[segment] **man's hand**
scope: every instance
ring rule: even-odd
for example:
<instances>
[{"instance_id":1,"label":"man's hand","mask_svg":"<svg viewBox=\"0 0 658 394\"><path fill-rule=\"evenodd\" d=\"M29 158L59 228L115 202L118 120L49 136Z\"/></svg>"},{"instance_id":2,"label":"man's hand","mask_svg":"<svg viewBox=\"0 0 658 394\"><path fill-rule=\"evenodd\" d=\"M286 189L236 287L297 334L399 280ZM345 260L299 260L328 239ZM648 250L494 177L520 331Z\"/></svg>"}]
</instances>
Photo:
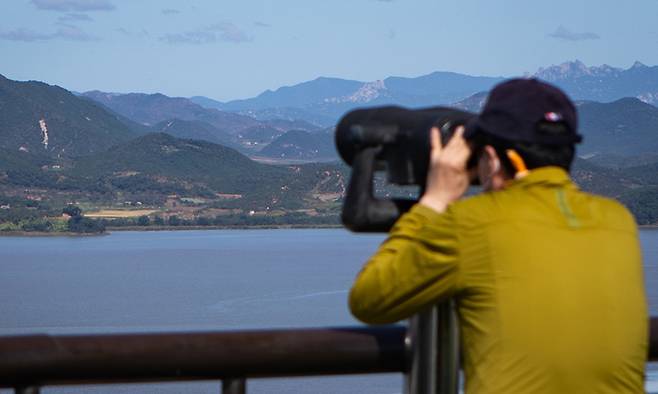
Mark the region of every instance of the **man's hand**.
<instances>
[{"instance_id":1,"label":"man's hand","mask_svg":"<svg viewBox=\"0 0 658 394\"><path fill-rule=\"evenodd\" d=\"M449 204L459 199L466 191L469 185L469 174L466 166L471 153L471 148L463 137L464 129L461 125L444 148L441 144L441 135L438 128L431 128L431 151L426 190L419 203L427 206L440 213L444 211Z\"/></svg>"}]
</instances>

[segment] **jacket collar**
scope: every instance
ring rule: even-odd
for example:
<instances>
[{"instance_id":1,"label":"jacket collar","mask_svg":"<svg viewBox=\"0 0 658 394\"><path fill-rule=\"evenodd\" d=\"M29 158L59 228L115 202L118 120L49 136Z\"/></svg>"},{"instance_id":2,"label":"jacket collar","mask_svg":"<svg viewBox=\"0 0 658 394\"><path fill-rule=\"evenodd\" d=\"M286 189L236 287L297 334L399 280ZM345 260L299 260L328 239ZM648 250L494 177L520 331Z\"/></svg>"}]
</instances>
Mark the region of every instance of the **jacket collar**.
<instances>
[{"instance_id":1,"label":"jacket collar","mask_svg":"<svg viewBox=\"0 0 658 394\"><path fill-rule=\"evenodd\" d=\"M530 170L528 174L522 178L511 181L507 187L526 187L535 185L556 186L561 186L574 185L568 174L565 170L559 167L551 166L547 167L542 167Z\"/></svg>"}]
</instances>

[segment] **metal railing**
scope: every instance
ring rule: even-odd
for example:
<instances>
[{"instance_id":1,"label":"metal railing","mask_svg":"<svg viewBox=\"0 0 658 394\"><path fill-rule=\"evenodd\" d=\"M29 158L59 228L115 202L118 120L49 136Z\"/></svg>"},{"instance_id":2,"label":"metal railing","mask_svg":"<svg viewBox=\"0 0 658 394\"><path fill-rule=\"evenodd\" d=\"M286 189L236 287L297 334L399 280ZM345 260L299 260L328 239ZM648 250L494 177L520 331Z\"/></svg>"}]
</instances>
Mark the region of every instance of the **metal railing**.
<instances>
[{"instance_id":1,"label":"metal railing","mask_svg":"<svg viewBox=\"0 0 658 394\"><path fill-rule=\"evenodd\" d=\"M368 328L327 328L228 332L91 335L33 335L0 338L0 387L12 387L19 393L36 393L38 386L72 384L163 381L172 380L222 380L225 393L245 393L245 380L249 378L367 373L406 372L405 327L399 326Z\"/></svg>"},{"instance_id":2,"label":"metal railing","mask_svg":"<svg viewBox=\"0 0 658 394\"><path fill-rule=\"evenodd\" d=\"M359 327L193 333L120 334L106 335L36 335L0 337L0 387L14 389L17 394L38 394L40 386L49 385L144 382L180 380L222 380L222 392L226 394L246 393L246 380L250 378L399 372L407 375L407 392L427 393L454 389L454 375L442 378L446 366L441 354L456 355L455 341L441 340L432 327L455 326L454 320L445 314L450 310L436 308L410 324L409 329L401 326ZM650 324L649 360L658 361L658 317L652 317ZM438 352L422 355L419 348L433 349L438 346ZM443 385L437 383L437 376L444 381Z\"/></svg>"}]
</instances>

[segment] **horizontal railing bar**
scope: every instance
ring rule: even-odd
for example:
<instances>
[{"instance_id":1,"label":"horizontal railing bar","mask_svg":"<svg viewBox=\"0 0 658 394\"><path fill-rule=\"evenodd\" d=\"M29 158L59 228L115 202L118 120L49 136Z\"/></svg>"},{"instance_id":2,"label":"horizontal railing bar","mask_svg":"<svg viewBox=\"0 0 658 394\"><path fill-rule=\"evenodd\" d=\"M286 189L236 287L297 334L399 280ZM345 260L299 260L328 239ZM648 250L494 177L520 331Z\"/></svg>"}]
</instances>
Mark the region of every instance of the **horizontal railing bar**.
<instances>
[{"instance_id":1,"label":"horizontal railing bar","mask_svg":"<svg viewBox=\"0 0 658 394\"><path fill-rule=\"evenodd\" d=\"M18 387L14 388L14 394L39 394L40 392L40 388L35 386L32 386L28 387Z\"/></svg>"},{"instance_id":2,"label":"horizontal railing bar","mask_svg":"<svg viewBox=\"0 0 658 394\"><path fill-rule=\"evenodd\" d=\"M405 340L406 328L402 326L382 326L378 327L293 329L199 333L165 333L97 335L37 335L0 337L0 387L89 383L106 383L120 381L139 381L217 379L370 373L387 372L405 372L406 357Z\"/></svg>"},{"instance_id":3,"label":"horizontal railing bar","mask_svg":"<svg viewBox=\"0 0 658 394\"><path fill-rule=\"evenodd\" d=\"M386 372L407 372L406 328L402 326L382 326L378 327L357 327L194 333L170 333L91 335L37 335L0 337L0 387L24 387L48 385L214 379L238 379L268 377L354 374ZM658 317L652 317L650 322L649 361L658 361Z\"/></svg>"}]
</instances>

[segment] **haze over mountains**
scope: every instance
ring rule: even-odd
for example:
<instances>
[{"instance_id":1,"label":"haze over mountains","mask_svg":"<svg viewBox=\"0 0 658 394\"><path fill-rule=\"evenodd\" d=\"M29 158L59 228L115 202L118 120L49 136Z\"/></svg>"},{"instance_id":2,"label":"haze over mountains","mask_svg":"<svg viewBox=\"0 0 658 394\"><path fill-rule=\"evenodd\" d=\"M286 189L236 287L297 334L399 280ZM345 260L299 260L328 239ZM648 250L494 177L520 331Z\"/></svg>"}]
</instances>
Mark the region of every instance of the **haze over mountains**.
<instances>
[{"instance_id":1,"label":"haze over mountains","mask_svg":"<svg viewBox=\"0 0 658 394\"><path fill-rule=\"evenodd\" d=\"M82 95L97 101L118 114L142 124L151 126L157 124L156 131L164 131L166 125L177 119L169 133L180 137L201 139L233 146L248 154L281 158L303 157L309 160L327 159L324 149L308 149L308 137L301 133L296 134L306 141L292 147L290 135L277 144L294 148L288 154L278 149L263 149L290 130L302 130L312 134L322 128L333 127L340 116L349 110L357 107L390 104L418 107L437 105L452 105L471 111L478 111L484 103L489 89L504 78L498 77L478 77L446 72L436 72L415 78L390 77L381 81L365 82L325 77L263 93L254 98L223 103L205 97L173 98L158 94L117 94L92 91ZM622 135L618 130L640 128L629 132L639 134L635 146L641 151L622 150L621 154L649 152L657 148L650 135L652 124L652 108L644 107L640 103L658 104L658 66L650 67L637 62L627 69L614 68L607 65L588 67L578 60L540 69L533 75L560 86L579 102L583 131L587 136L604 125L618 132L607 131L593 140L588 137L583 147L582 154L608 153ZM623 98L634 98L638 100L614 103L601 107L583 101L598 101L611 102ZM320 145L330 143L330 139L314 136ZM636 113L640 119L629 120Z\"/></svg>"},{"instance_id":2,"label":"haze over mountains","mask_svg":"<svg viewBox=\"0 0 658 394\"><path fill-rule=\"evenodd\" d=\"M224 194L239 195L244 208L305 207L340 197L345 185L345 169L332 164L276 167L255 163L243 155L287 162L336 160L332 127L344 112L356 107L390 104L418 107L434 105L451 105L477 112L486 99L487 91L503 78L470 76L453 73L437 72L416 78L389 77L382 81L368 82L323 78L266 92L252 99L222 103L206 98L169 97L161 94L87 92L77 96L62 88L35 81L19 82L0 77L0 189L18 194L18 188L37 187L62 193L87 193L85 198L114 200L137 195L143 200L161 203L167 194L201 196L219 206L236 206L237 202L222 200ZM535 75L561 86L577 100L581 131L586 141L579 149L579 155L588 160L577 162L575 177L582 186L635 204L642 199L651 200L658 181L655 165L658 161L658 108L654 105L658 96L658 67L650 67L637 63L625 70L605 66L587 67L576 61L539 70Z\"/></svg>"},{"instance_id":3,"label":"haze over mountains","mask_svg":"<svg viewBox=\"0 0 658 394\"><path fill-rule=\"evenodd\" d=\"M100 151L140 134L151 132L164 132L177 137L203 140L232 147L251 155L287 159L325 160L337 157L331 148L331 133L326 132L345 111L362 106L393 104L414 107L433 105L451 105L477 112L486 100L486 91L503 78L478 77L446 72L436 72L415 78L390 77L381 81L365 82L323 77L296 85L265 92L255 98L222 103L206 98L169 97L161 94L85 92L81 96L90 100L81 100L66 90L37 82L17 82L1 78L4 121L0 146L9 148L19 145L33 153L77 156ZM578 101L582 131L586 139L579 153L584 155L607 154L625 155L648 154L658 151L658 139L654 137L658 111L652 104L658 96L658 66L650 67L637 62L626 70L607 66L587 67L578 60L540 69L533 75L561 86ZM322 117L327 121L318 125L317 117ZM597 104L597 98L607 102Z\"/></svg>"},{"instance_id":4,"label":"haze over mountains","mask_svg":"<svg viewBox=\"0 0 658 394\"><path fill-rule=\"evenodd\" d=\"M121 94L90 91L82 94L81 96L97 102L112 111L126 118L145 126L151 131L165 132L178 137L205 140L211 142L229 145L248 153L256 151L282 134L292 129L310 131L318 130L318 127L302 120L273 119L268 121L261 121L249 116L242 115L232 112L203 107L186 98L178 97L170 97L160 94L145 94L139 93Z\"/></svg>"},{"instance_id":5,"label":"haze over mountains","mask_svg":"<svg viewBox=\"0 0 658 394\"><path fill-rule=\"evenodd\" d=\"M267 91L254 98L223 103L204 97L194 97L190 99L206 107L242 113L262 119L293 116L302 117L325 117L328 121L325 126L332 126L345 111L358 106L393 104L416 107L452 104L480 92L487 91L503 77L478 77L446 72L435 72L430 74L414 78L389 77L383 80L367 82L322 77L314 80L287 87L282 87L274 91ZM588 67L578 60L540 69L531 75L555 84L566 90L573 99L607 102L626 97L634 97L651 104L658 104L658 66L650 67L637 62L627 69L614 68L606 65Z\"/></svg>"}]
</instances>

